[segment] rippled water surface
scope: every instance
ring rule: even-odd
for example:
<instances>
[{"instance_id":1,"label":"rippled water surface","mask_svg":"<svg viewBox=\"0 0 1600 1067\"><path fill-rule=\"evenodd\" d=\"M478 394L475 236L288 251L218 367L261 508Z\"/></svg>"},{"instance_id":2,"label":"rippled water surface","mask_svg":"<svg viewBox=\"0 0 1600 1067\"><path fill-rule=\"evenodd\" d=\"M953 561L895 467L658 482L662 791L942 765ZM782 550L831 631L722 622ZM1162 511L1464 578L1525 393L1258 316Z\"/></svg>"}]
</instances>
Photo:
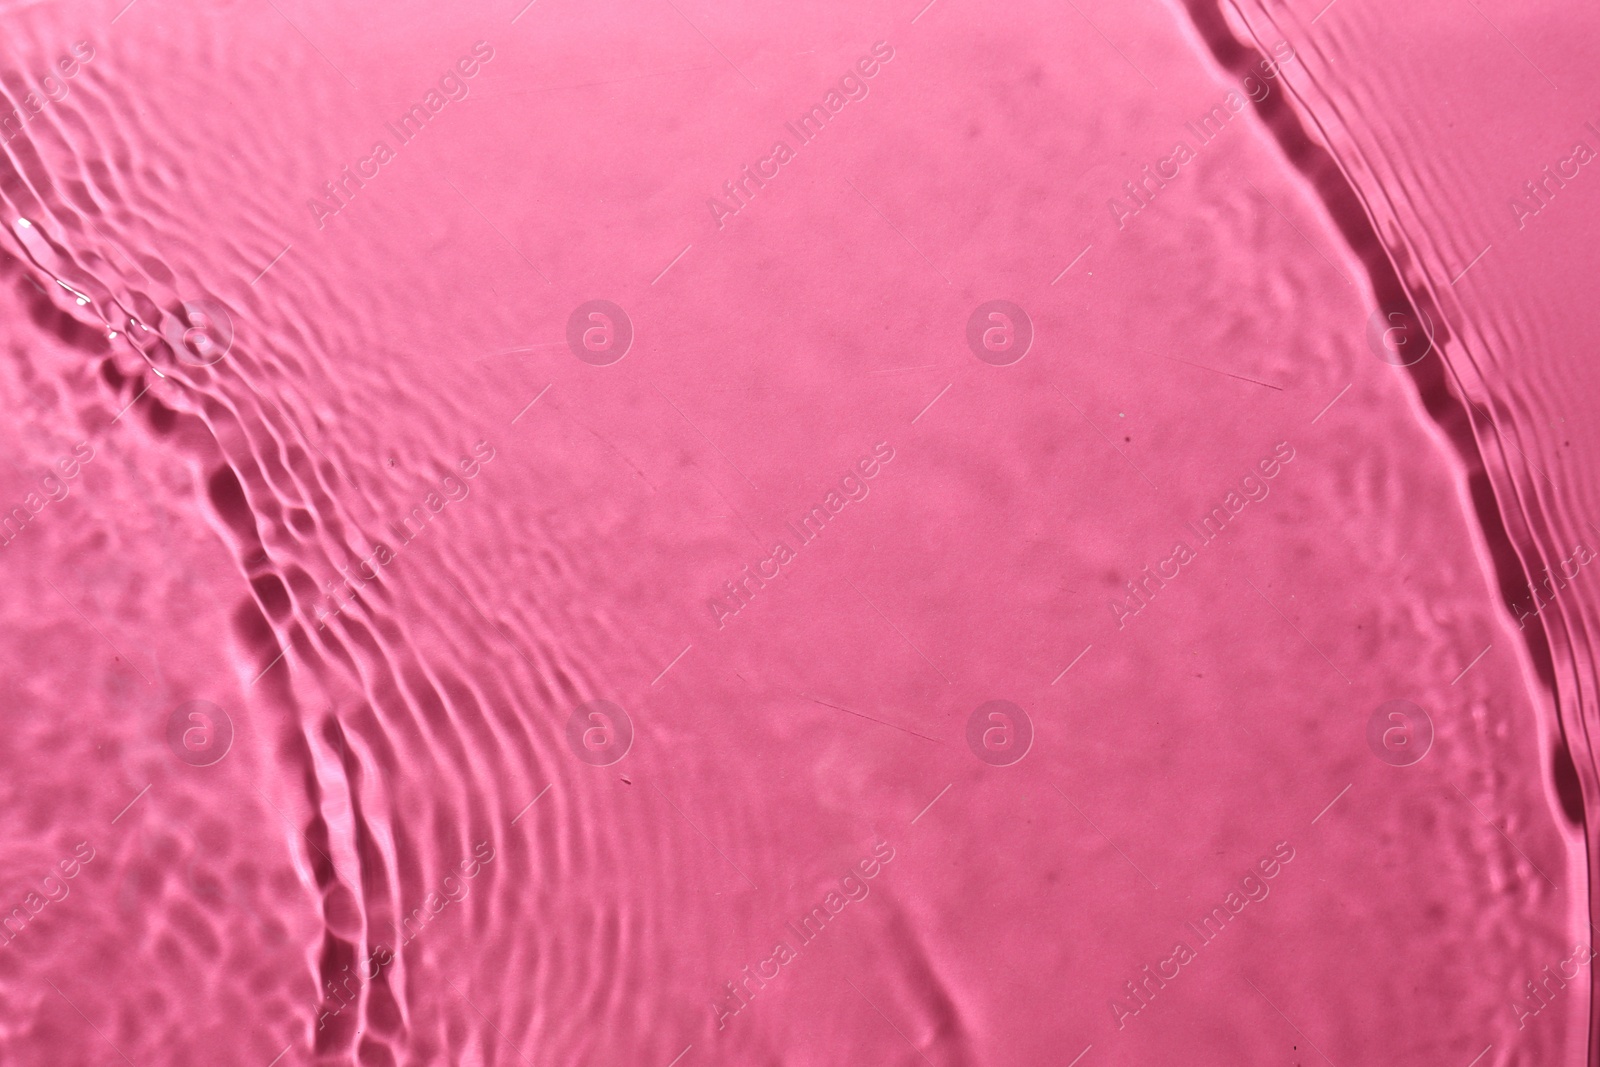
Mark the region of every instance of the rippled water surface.
<instances>
[{"instance_id":1,"label":"rippled water surface","mask_svg":"<svg viewBox=\"0 0 1600 1067\"><path fill-rule=\"evenodd\" d=\"M1600 236L1600 14L1576 3L1219 0L721 4L701 0L365 5L117 0L0 7L0 581L0 1062L23 1065L910 1065L1588 1065L1600 1030L1591 983L1600 560L1600 313L1592 296Z\"/></svg>"}]
</instances>

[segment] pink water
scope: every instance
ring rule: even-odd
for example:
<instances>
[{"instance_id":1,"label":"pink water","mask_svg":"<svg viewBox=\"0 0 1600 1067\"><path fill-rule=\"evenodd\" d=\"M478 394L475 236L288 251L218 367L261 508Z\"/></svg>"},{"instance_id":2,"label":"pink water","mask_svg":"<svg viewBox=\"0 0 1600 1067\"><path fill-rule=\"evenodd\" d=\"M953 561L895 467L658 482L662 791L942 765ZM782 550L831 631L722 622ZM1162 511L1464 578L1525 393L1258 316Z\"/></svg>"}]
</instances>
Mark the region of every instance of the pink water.
<instances>
[{"instance_id":1,"label":"pink water","mask_svg":"<svg viewBox=\"0 0 1600 1067\"><path fill-rule=\"evenodd\" d=\"M0 1064L583 1065L1593 1065L1600 1022L1592 990L1600 604L1600 306L1591 295L1600 260L1600 12L1498 0L1255 0L713 4L705 0L361 5L10 2L0 9L2 115L0 617Z\"/></svg>"}]
</instances>

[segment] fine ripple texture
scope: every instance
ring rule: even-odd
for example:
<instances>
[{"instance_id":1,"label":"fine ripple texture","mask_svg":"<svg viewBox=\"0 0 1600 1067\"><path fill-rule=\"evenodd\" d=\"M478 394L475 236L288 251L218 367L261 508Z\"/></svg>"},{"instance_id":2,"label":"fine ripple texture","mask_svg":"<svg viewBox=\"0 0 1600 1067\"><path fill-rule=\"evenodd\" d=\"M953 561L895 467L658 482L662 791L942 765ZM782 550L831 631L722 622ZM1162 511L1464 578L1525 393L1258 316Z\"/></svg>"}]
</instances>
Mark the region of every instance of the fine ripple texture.
<instances>
[{"instance_id":1,"label":"fine ripple texture","mask_svg":"<svg viewBox=\"0 0 1600 1067\"><path fill-rule=\"evenodd\" d=\"M1595 151L1594 13L1568 4L1534 16L1507 4L1050 3L812 4L790 9L671 4L334 6L113 2L0 6L0 411L1 640L0 1061L21 1064L1079 1064L1152 1062L1589 1064L1599 1031L1590 984L1596 578L1593 304L1596 204L1578 142Z\"/></svg>"}]
</instances>

